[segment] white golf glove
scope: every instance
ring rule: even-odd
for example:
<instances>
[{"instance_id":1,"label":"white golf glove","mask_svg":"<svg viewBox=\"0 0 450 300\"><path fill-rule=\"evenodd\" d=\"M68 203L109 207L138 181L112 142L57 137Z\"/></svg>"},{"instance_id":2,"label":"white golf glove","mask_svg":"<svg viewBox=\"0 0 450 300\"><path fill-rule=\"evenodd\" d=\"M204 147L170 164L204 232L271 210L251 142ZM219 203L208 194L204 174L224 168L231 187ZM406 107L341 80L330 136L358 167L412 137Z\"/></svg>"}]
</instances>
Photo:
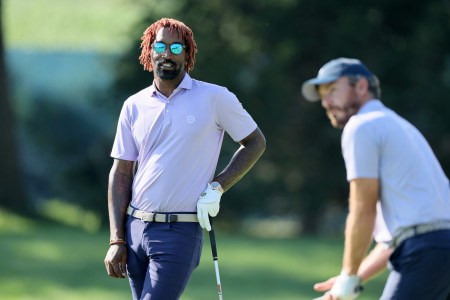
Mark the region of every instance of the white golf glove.
<instances>
[{"instance_id":1,"label":"white golf glove","mask_svg":"<svg viewBox=\"0 0 450 300\"><path fill-rule=\"evenodd\" d=\"M200 226L208 231L212 229L209 220L209 216L214 217L218 214L220 207L220 200L223 193L218 190L212 188L210 183L208 183L207 187L203 193L200 196L197 203L197 215Z\"/></svg>"},{"instance_id":2,"label":"white golf glove","mask_svg":"<svg viewBox=\"0 0 450 300\"><path fill-rule=\"evenodd\" d=\"M360 276L354 275L349 275L342 271L341 274L337 278L330 291L330 294L337 297L341 300L351 300L356 299L362 290L362 285Z\"/></svg>"}]
</instances>

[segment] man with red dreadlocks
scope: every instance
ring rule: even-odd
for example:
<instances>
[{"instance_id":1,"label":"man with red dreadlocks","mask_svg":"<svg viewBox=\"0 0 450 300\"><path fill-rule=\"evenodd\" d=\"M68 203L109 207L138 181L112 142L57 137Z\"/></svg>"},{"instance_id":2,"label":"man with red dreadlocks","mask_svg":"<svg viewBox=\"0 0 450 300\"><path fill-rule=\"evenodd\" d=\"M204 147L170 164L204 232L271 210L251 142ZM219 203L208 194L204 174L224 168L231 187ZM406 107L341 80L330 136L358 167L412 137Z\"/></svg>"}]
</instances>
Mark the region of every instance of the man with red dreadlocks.
<instances>
[{"instance_id":1,"label":"man with red dreadlocks","mask_svg":"<svg viewBox=\"0 0 450 300\"><path fill-rule=\"evenodd\" d=\"M154 73L152 85L133 95L126 100L121 111L111 155L114 161L109 177L108 202L110 225L110 247L105 258L105 265L109 276L116 278L129 278L133 299L169 300L179 299L193 271L199 264L203 240L202 229L211 230L209 218L217 215L222 194L226 191L248 172L265 150L265 138L255 122L235 96L224 87L192 79L188 74L194 66L197 49L192 30L178 20L163 18L146 29L142 38L140 61L144 69ZM241 145L223 171L215 175L220 151L225 131Z\"/></svg>"}]
</instances>

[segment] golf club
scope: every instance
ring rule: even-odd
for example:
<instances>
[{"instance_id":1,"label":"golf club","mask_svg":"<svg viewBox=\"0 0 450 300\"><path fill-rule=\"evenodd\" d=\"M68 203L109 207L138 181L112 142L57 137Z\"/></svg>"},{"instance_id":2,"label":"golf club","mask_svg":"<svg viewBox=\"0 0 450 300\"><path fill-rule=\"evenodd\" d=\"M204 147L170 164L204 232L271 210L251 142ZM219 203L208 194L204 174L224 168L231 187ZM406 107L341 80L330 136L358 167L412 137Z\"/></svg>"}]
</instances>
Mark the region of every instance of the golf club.
<instances>
[{"instance_id":1,"label":"golf club","mask_svg":"<svg viewBox=\"0 0 450 300\"><path fill-rule=\"evenodd\" d=\"M216 247L215 235L212 220L211 216L209 219L211 225L211 229L209 232L210 241L213 259L215 270L217 285L218 290L219 300L222 300L222 289L221 285L220 278L218 263L217 246Z\"/></svg>"}]
</instances>

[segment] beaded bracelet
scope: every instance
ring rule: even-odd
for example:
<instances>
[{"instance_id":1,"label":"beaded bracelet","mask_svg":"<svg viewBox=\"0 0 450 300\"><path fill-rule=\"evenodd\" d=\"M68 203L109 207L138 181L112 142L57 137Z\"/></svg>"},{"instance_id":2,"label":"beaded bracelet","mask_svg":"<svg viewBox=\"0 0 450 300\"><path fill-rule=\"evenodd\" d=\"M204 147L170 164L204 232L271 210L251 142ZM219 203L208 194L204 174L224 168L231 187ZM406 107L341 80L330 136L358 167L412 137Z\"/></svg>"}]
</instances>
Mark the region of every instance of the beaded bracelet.
<instances>
[{"instance_id":1,"label":"beaded bracelet","mask_svg":"<svg viewBox=\"0 0 450 300\"><path fill-rule=\"evenodd\" d=\"M126 241L122 239L118 239L116 240L110 240L109 246L110 244L110 246L113 245L126 245Z\"/></svg>"}]
</instances>

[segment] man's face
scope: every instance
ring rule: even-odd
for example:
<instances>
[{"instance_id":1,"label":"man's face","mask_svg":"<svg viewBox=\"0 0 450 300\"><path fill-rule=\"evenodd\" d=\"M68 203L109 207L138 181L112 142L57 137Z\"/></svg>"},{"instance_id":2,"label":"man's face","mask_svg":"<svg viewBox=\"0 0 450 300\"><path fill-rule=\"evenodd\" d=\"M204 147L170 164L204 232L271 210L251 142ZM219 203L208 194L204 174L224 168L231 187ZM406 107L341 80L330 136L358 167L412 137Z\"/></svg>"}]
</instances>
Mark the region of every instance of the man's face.
<instances>
[{"instance_id":1,"label":"man's face","mask_svg":"<svg viewBox=\"0 0 450 300\"><path fill-rule=\"evenodd\" d=\"M332 126L338 128L343 128L349 120L351 116L355 115L361 106L354 86L350 85L348 77L341 77L341 78L331 83L319 85L318 91L321 98L322 107L326 110L326 113L331 122Z\"/></svg>"},{"instance_id":2,"label":"man's face","mask_svg":"<svg viewBox=\"0 0 450 300\"><path fill-rule=\"evenodd\" d=\"M186 53L184 48L180 54L173 54L170 49L170 46L175 43L184 44L182 40L175 31L170 34L169 28L160 28L157 34L154 43L158 42L162 43L166 45L165 51L159 54L152 48L152 53L151 60L154 71L155 76L156 76L163 80L171 80L179 78L184 76L185 70L185 59Z\"/></svg>"}]
</instances>

